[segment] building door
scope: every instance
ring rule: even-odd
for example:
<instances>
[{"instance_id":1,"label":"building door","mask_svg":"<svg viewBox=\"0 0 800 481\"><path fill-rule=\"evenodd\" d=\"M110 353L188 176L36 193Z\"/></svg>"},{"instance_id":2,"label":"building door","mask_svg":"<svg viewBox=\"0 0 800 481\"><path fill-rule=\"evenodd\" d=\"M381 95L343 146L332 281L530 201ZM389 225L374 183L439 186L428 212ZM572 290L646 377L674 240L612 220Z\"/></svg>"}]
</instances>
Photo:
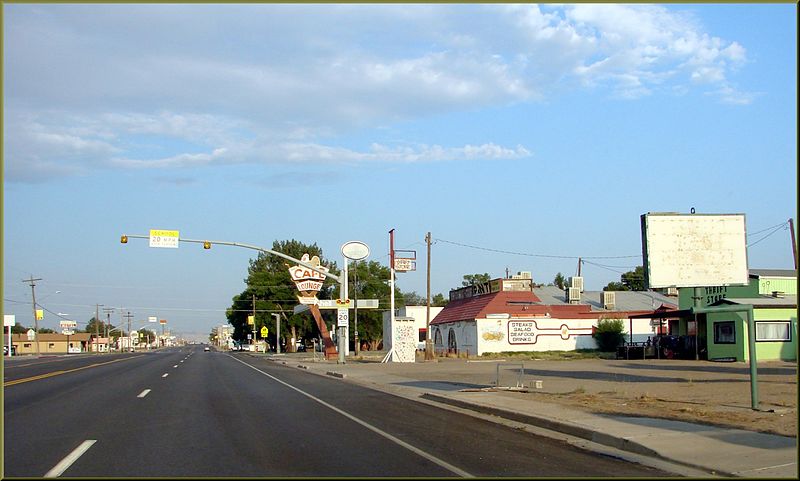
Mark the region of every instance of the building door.
<instances>
[{"instance_id":1,"label":"building door","mask_svg":"<svg viewBox=\"0 0 800 481\"><path fill-rule=\"evenodd\" d=\"M457 354L457 349L456 336L454 330L451 328L448 333L448 353L452 353Z\"/></svg>"}]
</instances>

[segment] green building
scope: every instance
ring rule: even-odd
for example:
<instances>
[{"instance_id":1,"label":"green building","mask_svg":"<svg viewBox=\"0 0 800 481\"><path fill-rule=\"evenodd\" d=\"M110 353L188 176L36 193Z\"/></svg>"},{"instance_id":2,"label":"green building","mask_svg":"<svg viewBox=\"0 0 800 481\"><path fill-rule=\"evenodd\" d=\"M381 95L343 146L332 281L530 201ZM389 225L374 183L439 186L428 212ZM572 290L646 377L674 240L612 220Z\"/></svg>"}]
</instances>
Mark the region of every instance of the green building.
<instances>
[{"instance_id":1,"label":"green building","mask_svg":"<svg viewBox=\"0 0 800 481\"><path fill-rule=\"evenodd\" d=\"M708 312L682 316L671 320L670 329L675 335L695 336L701 357L710 360L732 360L745 362L749 360L748 341L748 327L745 309L752 307L755 329L756 357L758 361L780 360L796 361L798 357L797 338L797 270L766 270L750 269L748 286L703 287L699 289L701 299L699 305L695 305L695 288L679 288L679 309L684 313L694 307L741 306L743 312Z\"/></svg>"}]
</instances>

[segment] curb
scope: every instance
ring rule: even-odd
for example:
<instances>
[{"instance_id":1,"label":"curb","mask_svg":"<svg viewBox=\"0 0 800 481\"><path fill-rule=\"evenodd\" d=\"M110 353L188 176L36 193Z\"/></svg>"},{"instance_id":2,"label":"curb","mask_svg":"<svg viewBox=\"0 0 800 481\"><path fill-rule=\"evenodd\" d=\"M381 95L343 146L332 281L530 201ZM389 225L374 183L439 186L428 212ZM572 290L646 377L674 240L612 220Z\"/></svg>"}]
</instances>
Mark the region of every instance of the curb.
<instances>
[{"instance_id":1,"label":"curb","mask_svg":"<svg viewBox=\"0 0 800 481\"><path fill-rule=\"evenodd\" d=\"M663 458L658 452L640 444L627 439L596 432L590 429L567 423L530 415L515 412L459 400L448 397L430 393L425 393L420 397L430 400L480 412L531 425L577 437L608 446L646 456Z\"/></svg>"},{"instance_id":2,"label":"curb","mask_svg":"<svg viewBox=\"0 0 800 481\"><path fill-rule=\"evenodd\" d=\"M500 417L506 419L543 428L549 430L580 438L617 449L682 465L688 467L708 472L708 467L669 458L650 448L629 439L598 432L591 429L568 423L520 413L455 399L448 397L430 393L424 393L420 397L428 400ZM718 476L736 477L736 474L715 470L713 475Z\"/></svg>"}]
</instances>

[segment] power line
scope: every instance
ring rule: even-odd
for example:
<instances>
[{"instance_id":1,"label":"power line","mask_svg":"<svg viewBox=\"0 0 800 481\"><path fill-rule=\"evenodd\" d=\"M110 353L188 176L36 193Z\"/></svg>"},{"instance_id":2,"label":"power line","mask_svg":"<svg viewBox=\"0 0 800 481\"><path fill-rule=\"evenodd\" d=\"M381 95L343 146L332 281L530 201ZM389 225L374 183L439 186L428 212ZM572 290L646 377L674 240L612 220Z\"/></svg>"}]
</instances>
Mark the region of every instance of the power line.
<instances>
[{"instance_id":1,"label":"power line","mask_svg":"<svg viewBox=\"0 0 800 481\"><path fill-rule=\"evenodd\" d=\"M781 230L785 230L789 227L787 223L784 223L777 226L774 226L774 229L770 232L758 240L753 242L752 243L747 245L748 248L762 241L776 233Z\"/></svg>"},{"instance_id":2,"label":"power line","mask_svg":"<svg viewBox=\"0 0 800 481\"><path fill-rule=\"evenodd\" d=\"M748 238L750 236L756 235L769 230L786 225L788 225L788 221L785 221L781 223L771 227L766 228L756 232L750 233L747 234Z\"/></svg>"},{"instance_id":3,"label":"power line","mask_svg":"<svg viewBox=\"0 0 800 481\"><path fill-rule=\"evenodd\" d=\"M442 239L434 239L437 241L474 249L507 254L537 257L567 259L611 259L634 258L641 258L641 254L622 256L577 256L555 255L551 255L527 253L508 251L471 245Z\"/></svg>"}]
</instances>

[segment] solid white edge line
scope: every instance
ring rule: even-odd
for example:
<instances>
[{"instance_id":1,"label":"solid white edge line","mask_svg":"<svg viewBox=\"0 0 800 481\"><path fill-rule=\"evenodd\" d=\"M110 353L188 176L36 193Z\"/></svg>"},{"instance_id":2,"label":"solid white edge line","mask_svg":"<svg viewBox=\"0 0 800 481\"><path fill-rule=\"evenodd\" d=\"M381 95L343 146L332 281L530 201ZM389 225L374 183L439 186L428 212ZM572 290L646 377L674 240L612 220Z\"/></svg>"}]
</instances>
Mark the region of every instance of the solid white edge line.
<instances>
[{"instance_id":1,"label":"solid white edge line","mask_svg":"<svg viewBox=\"0 0 800 481\"><path fill-rule=\"evenodd\" d=\"M136 397L141 398L143 398L152 391L149 389L145 389Z\"/></svg>"},{"instance_id":2,"label":"solid white edge line","mask_svg":"<svg viewBox=\"0 0 800 481\"><path fill-rule=\"evenodd\" d=\"M328 408L363 426L422 457L462 477L471 478L475 476L436 457L431 455L420 449L390 434L385 432L374 426L306 392L283 381L263 371L234 357L229 355L233 359L278 382L319 403Z\"/></svg>"},{"instance_id":3,"label":"solid white edge line","mask_svg":"<svg viewBox=\"0 0 800 481\"><path fill-rule=\"evenodd\" d=\"M44 478L53 478L58 477L67 469L97 441L95 440L86 440L68 455L53 468L44 475Z\"/></svg>"}]
</instances>

